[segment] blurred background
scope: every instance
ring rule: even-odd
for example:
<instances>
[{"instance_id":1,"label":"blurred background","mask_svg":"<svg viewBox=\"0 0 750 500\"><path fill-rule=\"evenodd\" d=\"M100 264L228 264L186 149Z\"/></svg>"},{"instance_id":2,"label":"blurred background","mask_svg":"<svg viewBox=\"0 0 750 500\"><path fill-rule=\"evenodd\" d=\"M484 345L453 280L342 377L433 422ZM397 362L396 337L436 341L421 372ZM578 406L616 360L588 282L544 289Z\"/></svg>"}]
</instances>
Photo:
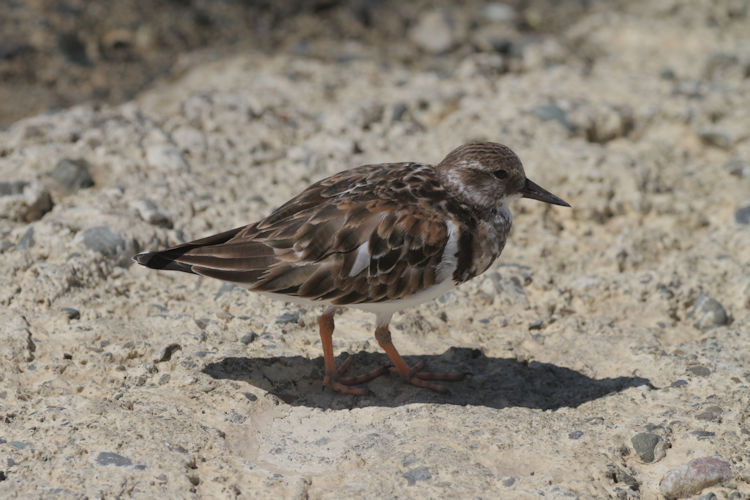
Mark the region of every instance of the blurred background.
<instances>
[{"instance_id":1,"label":"blurred background","mask_svg":"<svg viewBox=\"0 0 750 500\"><path fill-rule=\"evenodd\" d=\"M505 2L467 1L460 2L372 0L251 1L231 0L123 0L115 2L79 0L4 0L0 20L0 126L39 112L62 108L84 101L115 103L126 101L156 81L177 77L194 64L233 53L250 51L283 52L344 63L359 58L376 58L391 64L404 63L445 73L454 71L462 59L472 54L486 54L485 64L498 73L523 70L524 58L543 58L530 64L553 60L572 63L593 58L594 47L579 47L575 37L558 35L588 13L636 9L639 2L616 0L513 0ZM747 3L740 0L732 2L703 2L706 11L690 13L695 2L672 2L663 13L709 23L741 23L747 20Z\"/></svg>"}]
</instances>

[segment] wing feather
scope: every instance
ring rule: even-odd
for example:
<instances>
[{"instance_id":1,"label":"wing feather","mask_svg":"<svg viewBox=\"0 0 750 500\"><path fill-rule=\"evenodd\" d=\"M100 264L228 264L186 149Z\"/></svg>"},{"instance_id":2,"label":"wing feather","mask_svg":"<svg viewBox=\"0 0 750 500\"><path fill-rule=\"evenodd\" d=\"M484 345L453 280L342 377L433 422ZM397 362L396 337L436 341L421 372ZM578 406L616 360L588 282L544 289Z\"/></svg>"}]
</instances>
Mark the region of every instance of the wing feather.
<instances>
[{"instance_id":1,"label":"wing feather","mask_svg":"<svg viewBox=\"0 0 750 500\"><path fill-rule=\"evenodd\" d=\"M440 197L436 192L433 167L411 164L396 164L388 166L365 166L335 175L312 186L257 223L138 258L139 263L199 274L228 281L246 284L250 290L278 293L341 304L397 300L434 284L449 234ZM431 191L428 199L410 190L408 182L392 182L415 174L415 170L428 179L427 185Z\"/></svg>"}]
</instances>

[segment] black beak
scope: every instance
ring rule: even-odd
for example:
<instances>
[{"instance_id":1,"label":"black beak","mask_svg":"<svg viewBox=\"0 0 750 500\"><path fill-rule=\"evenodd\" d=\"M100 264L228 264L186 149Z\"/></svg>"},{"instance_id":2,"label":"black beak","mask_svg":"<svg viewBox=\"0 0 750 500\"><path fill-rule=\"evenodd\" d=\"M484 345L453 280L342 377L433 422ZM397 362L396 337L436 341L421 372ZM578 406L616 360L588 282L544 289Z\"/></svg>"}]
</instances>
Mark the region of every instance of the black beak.
<instances>
[{"instance_id":1,"label":"black beak","mask_svg":"<svg viewBox=\"0 0 750 500\"><path fill-rule=\"evenodd\" d=\"M561 206L570 207L568 203L546 190L527 178L524 187L521 192L523 197Z\"/></svg>"}]
</instances>

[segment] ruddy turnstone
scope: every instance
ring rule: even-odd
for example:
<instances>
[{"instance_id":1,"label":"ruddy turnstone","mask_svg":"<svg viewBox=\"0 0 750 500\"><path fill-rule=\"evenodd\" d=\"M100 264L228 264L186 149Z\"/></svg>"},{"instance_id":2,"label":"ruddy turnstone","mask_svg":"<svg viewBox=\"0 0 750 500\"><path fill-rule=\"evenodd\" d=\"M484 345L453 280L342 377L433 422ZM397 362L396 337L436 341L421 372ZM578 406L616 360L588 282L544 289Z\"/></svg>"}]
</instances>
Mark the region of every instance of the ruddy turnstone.
<instances>
[{"instance_id":1,"label":"ruddy turnstone","mask_svg":"<svg viewBox=\"0 0 750 500\"><path fill-rule=\"evenodd\" d=\"M375 337L405 382L442 392L444 388L429 381L461 379L461 375L422 372L423 363L410 368L392 344L389 323L394 312L435 298L487 270L502 251L512 223L509 202L524 197L562 206L570 205L526 178L520 158L507 146L489 142L471 142L452 151L437 165L408 162L362 166L333 175L312 185L260 221L160 251L140 253L133 260L149 268L187 272L236 283L280 300L329 306L318 319L325 367L324 384L345 394L364 394L366 390L356 386L388 371L386 367L358 377L343 377L352 357L337 368L333 352L334 312L342 305L376 313Z\"/></svg>"}]
</instances>

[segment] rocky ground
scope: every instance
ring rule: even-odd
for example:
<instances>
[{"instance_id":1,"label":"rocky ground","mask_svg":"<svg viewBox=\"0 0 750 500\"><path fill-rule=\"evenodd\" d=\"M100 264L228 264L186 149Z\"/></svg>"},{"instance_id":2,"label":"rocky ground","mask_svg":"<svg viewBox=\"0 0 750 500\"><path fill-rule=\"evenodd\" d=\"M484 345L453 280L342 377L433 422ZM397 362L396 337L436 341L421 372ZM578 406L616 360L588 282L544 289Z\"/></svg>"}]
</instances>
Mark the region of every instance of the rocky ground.
<instances>
[{"instance_id":1,"label":"rocky ground","mask_svg":"<svg viewBox=\"0 0 750 500\"><path fill-rule=\"evenodd\" d=\"M429 498L750 498L750 10L745 2L634 2L497 4L468 3L462 8L417 2L378 28L359 27L367 36L324 35L322 14L313 12L288 20L294 42L276 51L247 50L193 66L185 74L114 106L90 103L17 121L0 132L0 266L6 279L0 290L0 496L14 498L154 497ZM486 274L437 300L394 317L394 342L411 361L424 360L431 369L469 373L444 396L404 385L393 375L369 383L371 396L341 396L321 387L322 357L314 309L272 301L235 287L190 275L152 271L130 264L132 254L243 225L261 217L316 179L367 162L414 160L437 163L451 148L472 139L503 141L520 154L528 176L573 204L571 210L526 200L516 201L513 233L502 257ZM354 354L356 373L387 362L373 338L374 317L351 309L336 317L335 352ZM341 8L331 7L339 26L350 22Z\"/></svg>"}]
</instances>

